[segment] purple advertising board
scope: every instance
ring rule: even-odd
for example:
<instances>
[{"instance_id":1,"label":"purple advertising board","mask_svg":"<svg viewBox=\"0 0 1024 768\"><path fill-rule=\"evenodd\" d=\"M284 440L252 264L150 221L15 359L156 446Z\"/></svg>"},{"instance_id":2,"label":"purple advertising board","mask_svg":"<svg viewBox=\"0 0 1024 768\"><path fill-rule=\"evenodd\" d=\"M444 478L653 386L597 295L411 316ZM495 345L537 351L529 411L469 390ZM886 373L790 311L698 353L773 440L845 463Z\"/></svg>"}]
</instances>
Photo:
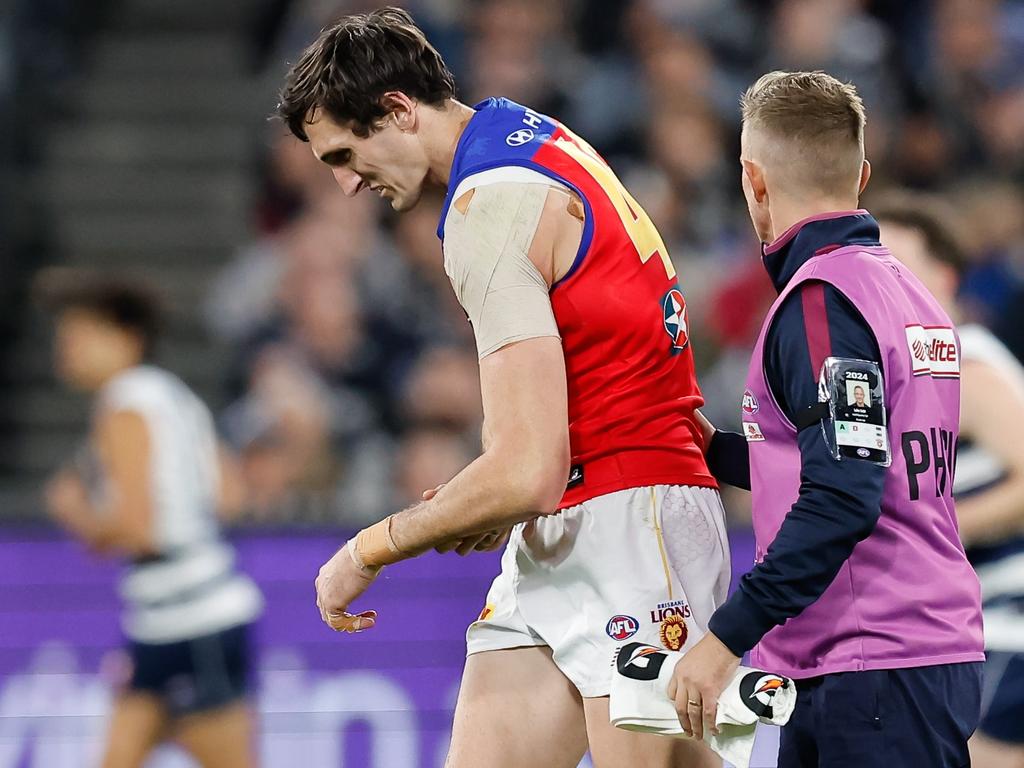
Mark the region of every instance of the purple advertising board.
<instances>
[{"instance_id":1,"label":"purple advertising board","mask_svg":"<svg viewBox=\"0 0 1024 768\"><path fill-rule=\"evenodd\" d=\"M378 625L371 631L354 636L339 636L322 625L314 600L313 581L318 569L345 537L335 533L323 535L303 534L249 535L236 539L241 567L257 581L266 599L266 610L256 629L255 709L259 717L260 754L263 767L442 768L450 734L451 718L463 664L465 628L480 612L488 585L498 569L498 555L429 555L388 569L358 607L378 609ZM112 692L125 670L116 591L117 565L90 555L73 542L43 533L0 533L0 768L82 768L98 764ZM163 748L147 765L153 768L186 768L194 764L173 748ZM743 571L753 555L748 535L733 540L734 570ZM755 761L757 768L775 764L769 756ZM770 737L758 751L771 752Z\"/></svg>"}]
</instances>

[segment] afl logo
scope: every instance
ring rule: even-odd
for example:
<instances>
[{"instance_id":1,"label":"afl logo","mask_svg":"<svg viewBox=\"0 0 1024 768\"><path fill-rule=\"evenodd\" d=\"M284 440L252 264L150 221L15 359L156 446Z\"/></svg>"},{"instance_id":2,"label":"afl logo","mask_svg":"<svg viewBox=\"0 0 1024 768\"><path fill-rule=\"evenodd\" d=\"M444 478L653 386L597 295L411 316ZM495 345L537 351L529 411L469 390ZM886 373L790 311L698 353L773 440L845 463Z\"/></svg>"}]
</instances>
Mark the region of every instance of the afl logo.
<instances>
[{"instance_id":1,"label":"afl logo","mask_svg":"<svg viewBox=\"0 0 1024 768\"><path fill-rule=\"evenodd\" d=\"M672 341L673 352L679 351L686 348L689 340L687 327L685 302L679 289L674 287L665 294L662 300L663 317L665 329Z\"/></svg>"},{"instance_id":2,"label":"afl logo","mask_svg":"<svg viewBox=\"0 0 1024 768\"><path fill-rule=\"evenodd\" d=\"M741 403L741 408L744 414L752 415L757 413L759 409L759 404L756 398L749 389L744 392Z\"/></svg>"},{"instance_id":3,"label":"afl logo","mask_svg":"<svg viewBox=\"0 0 1024 768\"><path fill-rule=\"evenodd\" d=\"M606 633L613 639L619 641L623 641L635 635L639 628L639 622L634 618L627 615L616 615L609 620L606 626Z\"/></svg>"},{"instance_id":4,"label":"afl logo","mask_svg":"<svg viewBox=\"0 0 1024 768\"><path fill-rule=\"evenodd\" d=\"M534 138L534 132L527 128L517 130L509 134L506 138L506 144L512 147L516 147L524 145Z\"/></svg>"}]
</instances>

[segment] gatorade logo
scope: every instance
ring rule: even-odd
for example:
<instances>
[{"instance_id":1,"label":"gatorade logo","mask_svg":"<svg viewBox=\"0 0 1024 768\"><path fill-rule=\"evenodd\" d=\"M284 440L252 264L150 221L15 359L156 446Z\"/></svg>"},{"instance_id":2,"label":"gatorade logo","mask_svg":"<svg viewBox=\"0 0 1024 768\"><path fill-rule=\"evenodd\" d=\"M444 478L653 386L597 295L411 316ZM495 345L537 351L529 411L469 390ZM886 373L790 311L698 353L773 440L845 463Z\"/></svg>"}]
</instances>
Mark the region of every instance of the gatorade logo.
<instances>
[{"instance_id":1,"label":"gatorade logo","mask_svg":"<svg viewBox=\"0 0 1024 768\"><path fill-rule=\"evenodd\" d=\"M773 709L774 697L778 691L788 688L789 684L788 680L779 676L758 671L753 671L744 676L741 680L739 688L740 700L757 716L770 719L774 716Z\"/></svg>"},{"instance_id":2,"label":"gatorade logo","mask_svg":"<svg viewBox=\"0 0 1024 768\"><path fill-rule=\"evenodd\" d=\"M646 644L634 642L621 647L616 651L615 662L618 673L623 676L634 680L645 681L657 680L664 664L668 656L658 648Z\"/></svg>"}]
</instances>

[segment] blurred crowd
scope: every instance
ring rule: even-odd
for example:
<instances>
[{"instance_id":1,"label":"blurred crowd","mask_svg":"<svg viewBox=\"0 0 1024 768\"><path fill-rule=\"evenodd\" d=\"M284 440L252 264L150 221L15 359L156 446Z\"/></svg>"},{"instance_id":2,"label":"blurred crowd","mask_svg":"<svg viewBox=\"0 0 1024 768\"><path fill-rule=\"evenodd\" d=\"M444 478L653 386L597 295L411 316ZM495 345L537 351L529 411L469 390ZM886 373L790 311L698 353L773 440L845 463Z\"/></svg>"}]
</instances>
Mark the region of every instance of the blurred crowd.
<instances>
[{"instance_id":1,"label":"blurred crowd","mask_svg":"<svg viewBox=\"0 0 1024 768\"><path fill-rule=\"evenodd\" d=\"M857 85L869 109L867 148L873 168L871 191L897 186L927 189L955 203L974 264L963 290L974 317L992 326L1019 355L1024 354L1024 38L1024 2L1005 0L904 0L898 3L863 0L644 0L605 2L554 0L420 0L405 3L455 71L461 100L471 104L490 95L504 95L559 118L598 148L650 214L669 245L690 309L690 325L710 417L724 426L736 422L743 372L758 325L773 297L743 205L738 167L739 93L760 74L771 69L823 69ZM399 508L465 466L478 452L481 413L472 333L447 283L435 230L441 199L432 197L401 218L372 196L345 198L308 150L275 122L267 129L260 201L253 213L254 234L211 288L204 307L210 330L237 352L228 384L232 404L220 414L224 434L241 456L252 491L250 518L270 522L297 520L362 524ZM322 27L343 13L364 10L369 3L299 0L290 4L264 62L267 88L279 86L285 67Z\"/></svg>"}]
</instances>

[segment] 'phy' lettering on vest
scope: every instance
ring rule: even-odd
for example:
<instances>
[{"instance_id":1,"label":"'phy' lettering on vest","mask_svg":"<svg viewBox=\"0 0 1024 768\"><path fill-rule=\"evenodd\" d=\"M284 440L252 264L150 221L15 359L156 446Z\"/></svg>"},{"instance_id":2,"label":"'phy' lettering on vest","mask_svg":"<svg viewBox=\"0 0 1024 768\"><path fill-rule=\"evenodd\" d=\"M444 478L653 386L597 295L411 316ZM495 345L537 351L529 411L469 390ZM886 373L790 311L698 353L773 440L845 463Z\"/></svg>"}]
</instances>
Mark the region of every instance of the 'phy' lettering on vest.
<instances>
[{"instance_id":1,"label":"'phy' lettering on vest","mask_svg":"<svg viewBox=\"0 0 1024 768\"><path fill-rule=\"evenodd\" d=\"M911 431L903 433L901 438L902 450L906 463L910 496L910 500L918 500L920 496L919 476L931 468L935 478L935 496L941 496L945 493L948 485L951 493L955 473L957 438L954 433L945 429L932 427L927 435L921 431Z\"/></svg>"}]
</instances>

